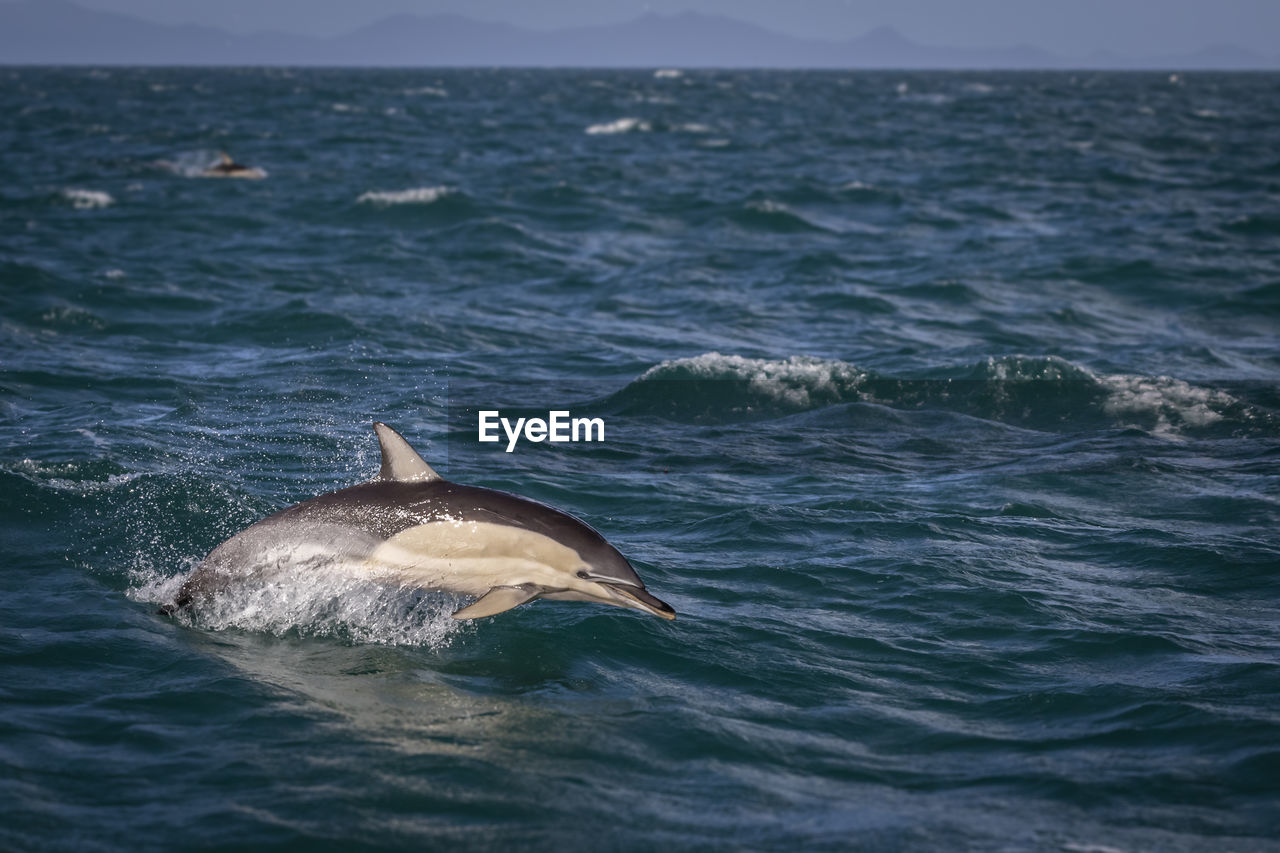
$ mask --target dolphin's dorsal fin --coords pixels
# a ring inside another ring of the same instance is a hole
[[[373,426],[380,442],[382,460],[379,479],[384,481],[407,482],[425,482],[444,479],[431,468],[398,432],[381,422],[375,422]]]

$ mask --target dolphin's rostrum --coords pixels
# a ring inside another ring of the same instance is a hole
[[[208,598],[238,579],[279,568],[325,564],[421,587],[474,596],[478,599],[453,614],[455,619],[472,619],[497,614],[538,598],[602,603],[641,610],[666,619],[675,619],[674,609],[649,593],[628,560],[585,522],[553,508],[509,493],[447,482],[392,428],[380,422],[373,424],[381,445],[381,474],[371,481],[306,500],[257,522],[213,550],[184,583],[168,613]]]

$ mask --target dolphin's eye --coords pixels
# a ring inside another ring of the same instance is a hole
[[[585,570],[578,570],[576,573],[577,577],[583,579],[587,579],[590,577],[589,573]]]

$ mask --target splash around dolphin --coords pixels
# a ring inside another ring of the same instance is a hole
[[[626,558],[585,522],[544,504],[509,493],[445,481],[391,426],[375,421],[382,457],[381,472],[373,480],[295,504],[250,526],[213,550],[182,585],[175,601],[161,611],[168,614],[210,599],[233,584],[284,569],[315,566],[349,571],[417,587],[474,596],[478,599],[452,614],[455,619],[472,619],[494,615],[536,599],[595,602],[639,610],[670,620],[676,618],[672,607],[650,594]]]

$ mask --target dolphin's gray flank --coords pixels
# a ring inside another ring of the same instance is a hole
[[[280,565],[316,560],[371,574],[389,574],[403,583],[475,596],[477,600],[453,614],[458,619],[491,616],[538,598],[595,602],[641,610],[666,619],[675,619],[674,609],[649,593],[629,562],[595,530],[577,518],[535,501],[497,490],[451,483],[434,471],[395,430],[380,422],[374,423],[383,455],[380,473],[374,480],[304,501],[257,522],[213,550],[184,583],[167,614],[212,596],[246,574],[269,571]]]

